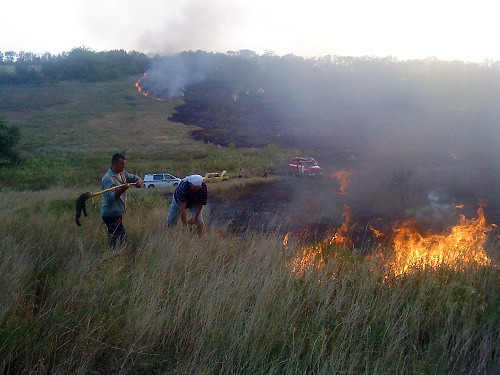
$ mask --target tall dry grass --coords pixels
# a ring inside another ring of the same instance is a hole
[[[300,275],[292,274],[288,265],[298,249],[284,249],[278,233],[232,235],[219,228],[211,228],[203,237],[175,228],[165,229],[166,202],[157,191],[134,191],[129,197],[130,207],[125,220],[130,240],[127,249],[112,258],[106,247],[105,230],[98,213],[99,200],[89,201],[89,215],[80,229],[74,225],[74,191],[55,189],[41,192],[4,192],[0,198],[0,374],[170,373],[174,374],[493,374],[499,370],[498,352],[499,316],[498,270],[494,267],[472,268],[466,272],[454,272],[444,269],[414,273],[404,277],[384,280],[384,267],[379,260],[336,249],[324,270]]]

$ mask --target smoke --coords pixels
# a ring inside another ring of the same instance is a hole
[[[204,81],[212,70],[214,61],[210,57],[210,55],[202,54],[196,54],[194,60],[191,54],[185,53],[181,53],[164,57],[159,57],[154,59],[141,84],[148,88],[149,92],[158,97],[173,99],[183,96],[186,88],[191,85]]]
[[[354,212],[401,218],[408,216],[422,218],[427,215],[430,222],[443,220],[455,212],[451,204],[466,204],[471,217],[480,198],[488,204],[487,213],[497,222],[500,216],[499,181],[500,140],[497,122],[500,112],[495,99],[500,95],[500,65],[465,64],[461,62],[448,63],[434,60],[399,62],[391,59],[331,57],[320,59],[306,59],[291,55],[281,57],[270,54],[260,56],[249,50],[227,53],[186,52],[155,59],[144,82],[144,87],[156,96],[175,98],[186,93],[185,104],[177,108],[174,120],[197,125],[205,129],[196,134],[201,139],[222,144],[233,143],[238,146],[264,146],[271,143],[299,148],[307,155],[314,155],[328,173],[344,169],[352,172],[353,190],[346,199],[356,198],[351,203]],[[444,203],[435,199],[435,191],[450,199]]]
[[[242,9],[238,4],[230,1],[202,1],[191,0],[180,2],[177,8],[167,10],[165,19],[156,30],[143,33],[138,39],[137,44],[143,50],[163,54],[169,54],[186,50],[202,49],[207,50],[217,50],[225,44],[224,40],[234,27],[234,22],[242,22]]]
[[[149,0],[145,1],[119,0],[100,1],[94,0],[82,2],[80,11],[82,15],[80,22],[89,38],[95,40],[91,47],[106,49],[119,47],[137,50],[150,54],[158,54],[162,55],[175,53],[185,50],[223,50],[233,43],[232,36],[237,27],[243,27],[248,24],[247,13],[248,3],[225,0],[206,0],[202,1],[194,0],[166,1]]]

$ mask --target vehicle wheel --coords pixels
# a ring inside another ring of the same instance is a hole
[[[148,184],[148,188],[153,188],[156,186],[154,184],[150,184],[149,186]]]
[[[178,184],[179,183],[174,183],[173,186],[177,186]]]

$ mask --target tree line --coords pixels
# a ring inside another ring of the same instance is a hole
[[[110,80],[127,75],[143,73],[148,67],[150,59],[142,53],[134,51],[129,52],[122,50],[101,51],[97,52],[84,47],[80,47],[55,55],[50,53],[38,54],[23,51],[17,52],[12,51],[0,52],[0,84],[40,83],[70,80],[90,81],[90,82]]]

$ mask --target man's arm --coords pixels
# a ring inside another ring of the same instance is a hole
[[[182,224],[185,226],[188,224],[186,209],[186,203],[184,202],[180,202],[176,203],[178,204],[180,212],[180,216]]]
[[[121,194],[125,191],[125,190],[119,189],[115,190],[105,193],[104,194],[105,200],[109,202],[119,198]],[[117,186],[117,184],[113,179],[108,176],[105,176],[102,181],[101,183],[101,187],[103,190],[111,188]]]
[[[136,187],[138,188],[142,187],[143,183],[142,179],[138,176],[124,171],[125,179],[127,183],[137,183]]]
[[[126,183],[124,186],[115,190],[114,193],[115,199],[119,199],[119,198],[129,187],[128,183],[127,185]]]
[[[203,207],[204,206],[200,204],[196,204],[196,209],[194,215],[189,219],[188,223],[191,224],[195,224],[200,213],[201,213]]]

